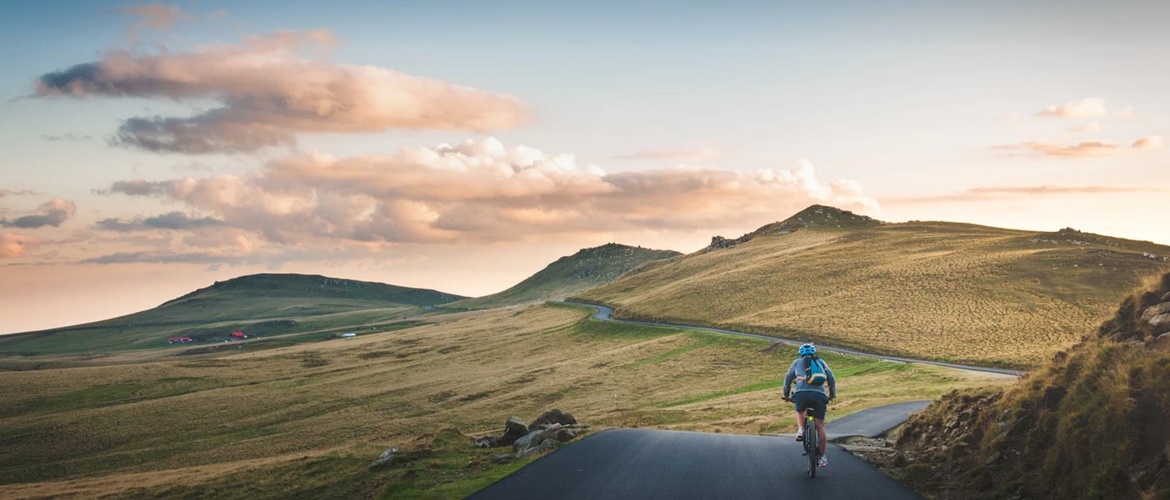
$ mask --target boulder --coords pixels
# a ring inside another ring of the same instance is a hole
[[[523,458],[547,452],[555,446],[555,441],[551,439],[542,440],[539,445],[522,450],[517,453],[517,458]]]
[[[479,448],[491,448],[495,447],[500,446],[499,441],[500,438],[496,436],[484,436],[486,437],[472,438],[472,441],[475,446]]]
[[[370,464],[368,468],[371,472],[379,469],[388,467],[391,465],[395,455],[398,451],[398,449],[393,447],[386,450],[375,460]]]
[[[1143,312],[1141,319],[1154,325],[1155,318],[1170,315],[1170,302],[1166,302],[1146,308]]]
[[[511,416],[506,422],[504,432],[497,441],[496,446],[505,446],[513,444],[516,440],[528,434],[530,430],[518,416]]]
[[[525,449],[538,445],[546,439],[550,439],[554,437],[556,433],[562,427],[558,424],[551,424],[546,428],[534,430],[522,437],[516,440],[512,445],[517,452],[522,453]]]
[[[563,426],[568,425],[573,425],[577,424],[577,420],[570,414],[558,409],[552,409],[544,413],[535,419],[529,426],[530,430],[544,425],[553,424],[559,424]]]
[[[576,429],[568,428],[561,428],[556,430],[554,437],[558,442],[567,442],[575,438],[580,433]]]

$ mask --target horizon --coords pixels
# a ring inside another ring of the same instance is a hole
[[[490,6],[458,0],[406,5],[372,2],[247,4],[215,0],[154,3],[96,1],[74,6],[12,1],[0,7],[0,55],[7,65],[0,86],[0,334],[64,327],[142,311],[217,281],[266,272],[310,274],[423,288],[477,298],[507,289],[562,256],[610,242],[689,254],[706,246],[712,236],[738,237],[818,203],[892,222],[940,220],[1044,233],[1066,228],[1170,246],[1170,232],[1155,207],[1170,195],[1170,154],[1163,143],[1170,127],[1170,76],[1154,63],[1170,54],[1170,6],[1131,1],[1070,7],[1059,1],[989,2],[973,13],[962,6],[905,1],[781,5],[759,1],[671,3],[668,13],[656,2],[607,2],[582,6],[511,0]]]

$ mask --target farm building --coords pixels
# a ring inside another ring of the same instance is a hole
[[[177,336],[168,338],[168,343],[182,343],[193,342],[192,338],[188,336]]]
[[[232,331],[231,337],[237,339],[242,339],[247,338],[246,334],[242,331]]]

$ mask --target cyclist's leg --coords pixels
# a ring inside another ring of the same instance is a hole
[[[824,455],[826,448],[826,440],[827,442],[824,420],[820,418],[815,419],[815,424],[816,430],[818,434],[818,450],[821,455]]]
[[[819,453],[823,455],[826,448],[827,439],[824,424],[824,419],[826,414],[828,399],[823,393],[816,392],[812,392],[808,398],[807,409],[811,413],[815,420],[815,425],[818,436]]]
[[[808,408],[806,400],[803,393],[798,392],[793,394],[792,399],[796,409],[797,429],[797,440],[799,441],[803,440],[803,431],[805,424],[806,412]]]

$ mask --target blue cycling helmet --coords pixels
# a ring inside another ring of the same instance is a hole
[[[799,356],[810,356],[816,354],[816,348],[811,344],[804,344],[800,346],[799,351]]]

